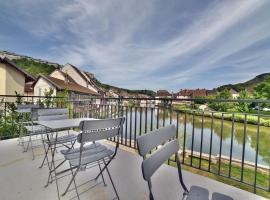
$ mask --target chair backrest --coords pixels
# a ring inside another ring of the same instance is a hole
[[[38,121],[49,121],[54,120],[69,119],[69,113],[67,108],[53,108],[49,109],[38,109],[37,112],[37,117]]]
[[[79,126],[82,132],[78,135],[77,141],[80,143],[85,143],[99,140],[111,138],[120,134],[122,129],[122,126],[125,120],[125,118],[116,118],[114,119],[104,119],[98,120],[82,121]]]
[[[146,181],[149,181],[151,177],[160,166],[174,154],[178,152],[179,148],[179,143],[177,138],[176,137],[176,129],[175,125],[170,125],[165,127],[155,130],[144,135],[139,137],[137,140],[138,149],[139,153],[144,159],[142,163],[142,168],[143,176]],[[153,148],[158,147],[158,149],[148,157],[146,157],[146,156]]]
[[[35,108],[39,108],[39,105],[35,104],[21,104],[17,105],[17,108],[20,109]]]
[[[28,112],[32,112],[33,109],[35,109],[39,108],[39,105],[33,104],[20,104],[18,105],[17,106],[17,112],[21,113]]]

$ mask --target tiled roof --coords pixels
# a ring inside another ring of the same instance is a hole
[[[171,96],[171,94],[166,90],[158,90],[156,96],[163,97]]]
[[[85,87],[81,86],[78,84],[71,82],[66,82],[62,80],[56,78],[44,76],[45,75],[39,75],[48,81],[56,87],[57,89],[62,90],[67,89],[67,90],[76,92],[81,93],[95,95],[99,95],[99,94]]]
[[[207,96],[207,90],[205,89],[194,89],[196,90],[188,89],[183,89],[185,90],[181,90],[178,94],[178,96],[184,96],[193,98],[196,97],[200,97]]]

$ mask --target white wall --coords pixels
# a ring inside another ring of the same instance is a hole
[[[68,74],[76,83],[84,87],[88,87],[86,86],[88,85],[86,80],[84,80],[81,76],[71,65],[67,64],[62,68],[62,70],[63,72]]]
[[[56,96],[56,87],[52,85],[52,84],[42,77],[40,77],[34,87],[34,96],[44,96],[46,91],[49,91],[50,87],[51,88],[53,89],[53,93],[52,96]]]

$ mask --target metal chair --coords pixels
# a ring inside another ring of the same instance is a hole
[[[95,181],[101,176],[104,184],[105,185],[103,174],[104,170],[106,170],[118,200],[119,196],[116,189],[112,179],[109,171],[108,166],[114,158],[116,156],[119,145],[119,136],[121,132],[122,126],[125,120],[124,118],[118,118],[114,119],[110,119],[89,121],[84,121],[80,123],[80,127],[81,131],[77,138],[78,143],[80,143],[80,147],[72,150],[68,152],[62,152],[66,160],[69,160],[70,168],[56,174],[59,175],[66,172],[71,171],[72,177],[65,191],[62,195],[63,196],[68,192],[70,187],[73,181],[75,188],[77,197],[80,199],[77,184],[76,186],[75,178],[78,173],[81,169],[87,169],[87,166],[99,166],[100,171],[98,175],[96,176]],[[109,149],[105,146],[99,143],[96,143],[96,141],[112,138],[117,137],[115,146],[114,150]],[[100,161],[105,165],[102,169],[100,165]],[[92,142],[94,144],[88,144]]]
[[[179,143],[177,137],[177,133],[175,125],[170,125],[153,131],[137,138],[137,142],[139,154],[143,157],[142,168],[143,178],[147,181],[150,194],[149,195],[150,200],[155,200],[152,191],[152,186],[151,179],[152,175],[156,172],[161,165],[173,155],[175,155],[178,171],[179,180],[181,185],[184,190],[184,195],[188,195],[188,190],[184,183],[182,175],[181,166],[178,153],[179,149]],[[147,157],[147,154],[151,152],[157,146],[157,150]]]
[[[38,147],[33,145],[33,141],[37,141],[41,139],[37,139],[33,140],[32,137],[34,135],[39,135],[37,134],[38,130],[38,126],[33,123],[33,122],[35,118],[34,114],[35,110],[39,108],[39,105],[31,104],[21,104],[17,106],[17,108],[16,112],[18,113],[19,131],[19,139],[18,137],[19,145],[21,145],[23,148],[23,152],[29,151],[28,150],[31,143],[31,147],[33,156],[33,161],[35,157],[34,152],[34,148],[36,147]],[[27,142],[24,141],[24,137],[27,136],[29,137]],[[26,149],[25,147],[25,143],[27,143]]]
[[[45,135],[46,133],[46,138],[44,138],[43,142],[43,146],[45,153],[43,160],[41,164],[40,168],[42,168],[45,162],[45,160],[48,160],[48,154],[50,149],[53,154],[52,155],[53,158],[54,157],[54,153],[55,149],[63,146],[67,148],[68,150],[73,148],[74,145],[76,141],[78,133],[76,131],[68,130],[65,132],[62,131],[63,135],[59,136],[57,132],[61,130],[51,130],[47,127],[46,127],[39,125],[38,126],[42,127],[43,130],[42,130]],[[53,109],[38,109],[37,112],[37,120],[40,121],[51,121],[56,120],[69,119],[69,113],[67,108],[63,108],[59,109],[51,108]]]

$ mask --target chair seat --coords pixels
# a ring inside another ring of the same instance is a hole
[[[60,153],[64,155],[76,153],[80,152],[80,148],[75,148],[73,149],[64,149],[59,152],[62,152]],[[97,143],[93,144],[87,145],[83,147],[83,151],[89,150],[95,148],[99,147],[101,145],[100,143]]]
[[[63,136],[58,136],[57,139],[57,141],[55,141],[56,138],[50,139],[50,143],[52,144],[62,144],[76,141],[77,137],[77,135],[72,133],[72,134],[65,135]],[[47,140],[44,142],[49,143]]]
[[[92,155],[87,156],[83,156],[81,159],[81,165],[86,165],[100,160],[108,157],[113,155],[114,153],[114,151],[113,151],[109,149],[108,149],[104,146],[101,146],[106,148],[104,149],[105,150],[98,152],[90,154]],[[73,166],[79,166],[79,162],[80,158],[78,156],[78,158],[70,160],[70,165]]]
[[[103,145],[99,145],[98,147],[89,149],[88,150],[84,150],[82,153],[82,157],[87,157],[101,152],[107,150],[107,149],[108,148]],[[80,157],[80,152],[76,152],[74,153],[65,155],[65,159],[68,160],[76,159]]]

